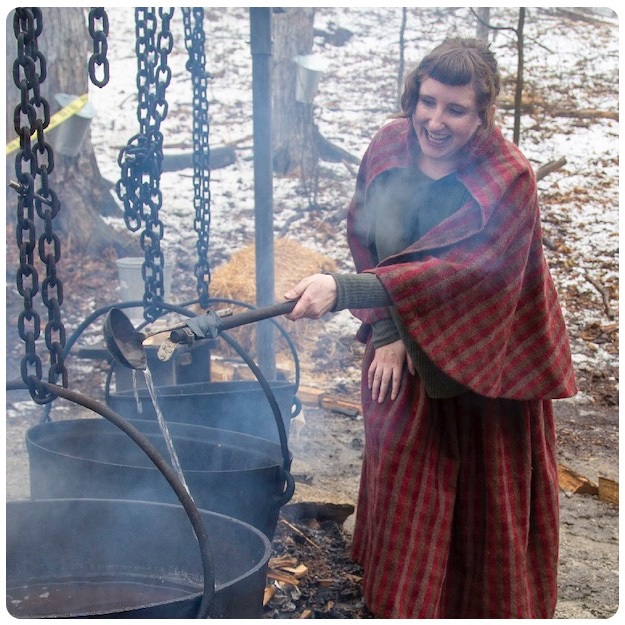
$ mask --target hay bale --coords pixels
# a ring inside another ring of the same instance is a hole
[[[275,285],[274,302],[284,302],[284,293],[294,286],[303,278],[309,275],[325,271],[337,271],[335,261],[288,238],[281,238],[274,241],[274,279]],[[210,296],[237,300],[256,305],[255,245],[251,244],[234,253],[229,261],[219,266],[211,273]],[[320,320],[302,320],[294,323],[279,317],[275,320],[284,327],[298,349],[302,348],[305,341],[319,332]],[[255,353],[255,323],[229,331],[248,353]],[[290,352],[284,340],[278,340],[276,344],[276,353]],[[220,341],[222,349],[229,350],[224,342]],[[243,312],[238,308],[233,308],[234,313]]]

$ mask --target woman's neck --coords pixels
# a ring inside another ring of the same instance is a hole
[[[430,159],[426,157],[421,153],[418,158],[417,164],[421,172],[425,175],[435,180],[439,179],[455,171],[457,164],[455,160],[442,160]]]

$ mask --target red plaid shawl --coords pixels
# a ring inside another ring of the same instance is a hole
[[[366,204],[367,188],[376,176],[390,168],[415,166],[418,144],[409,119],[397,119],[384,126],[375,136],[363,158],[357,180],[356,192],[348,210],[348,238],[357,271],[371,271],[382,281],[411,335],[435,364],[451,377],[480,395],[513,399],[543,399],[569,397],[575,394],[576,388],[567,333],[555,290],[543,252],[539,211],[534,174],[528,162],[515,145],[505,140],[498,129],[473,140],[457,173],[470,192],[472,198],[454,214],[403,251],[376,265],[370,249],[371,223]],[[386,309],[351,311],[366,324],[389,315]]]

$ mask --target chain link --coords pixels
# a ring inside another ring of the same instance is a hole
[[[205,70],[205,38],[203,26],[204,12],[203,8],[182,8],[185,37],[185,43],[189,56],[187,68],[191,75],[193,92],[193,165],[194,207],[195,211],[194,228],[198,238],[196,246],[198,259],[194,269],[194,274],[197,280],[197,290],[200,305],[207,309],[209,305],[210,268],[208,260],[209,238],[211,214],[209,127],[207,84],[212,75]],[[191,18],[191,11],[193,15],[193,24]]]
[[[41,319],[35,307],[34,299],[39,290],[39,277],[35,264],[34,252],[37,247],[39,258],[46,268],[46,274],[41,286],[42,301],[48,310],[48,320],[44,331],[45,341],[50,356],[49,383],[57,384],[60,380],[64,388],[69,384],[64,359],[66,333],[61,317],[61,306],[63,299],[63,285],[57,273],[57,264],[61,257],[60,241],[53,228],[53,221],[62,206],[50,185],[49,177],[54,168],[54,155],[51,146],[45,142],[44,131],[50,124],[50,105],[41,95],[41,84],[47,76],[46,57],[39,51],[37,39],[43,27],[41,8],[17,8],[13,17],[13,28],[17,43],[17,57],[13,64],[13,80],[20,93],[20,102],[14,110],[14,128],[20,140],[20,146],[15,158],[15,171],[19,183],[10,186],[18,190],[16,238],[19,251],[19,266],[16,276],[16,288],[24,300],[24,309],[18,317],[18,332],[25,345],[25,352],[20,365],[21,375],[35,402],[42,404],[51,402],[56,396],[46,391],[42,384],[43,368],[41,360],[36,351],[36,343],[41,331]],[[43,232],[37,241],[36,226],[37,216],[43,223]]]
[[[145,287],[143,299],[144,317],[147,321],[153,321],[161,314],[164,297],[164,257],[161,248],[164,227],[158,212],[162,206],[162,195],[160,189],[160,179],[163,155],[163,136],[160,130],[160,123],[167,117],[168,106],[165,96],[166,90],[171,80],[171,70],[168,65],[168,56],[173,48],[173,38],[170,28],[170,22],[175,9],[158,9],[158,16],[161,21],[161,30],[157,33],[158,19],[153,9],[135,8],[138,101],[137,110],[140,132],[129,140],[128,144],[117,156],[122,175],[116,185],[116,193],[124,205],[124,220],[129,230],[136,232],[146,223],[139,241],[146,257],[141,271]]]
[[[107,39],[109,31],[109,27],[108,16],[104,8],[99,7],[90,9],[88,19],[88,25],[89,33],[93,41],[93,53],[89,59],[88,64],[88,71],[91,82],[96,86],[102,88],[109,82],[109,63],[107,57],[108,46]],[[101,68],[101,77],[98,77],[97,68]]]

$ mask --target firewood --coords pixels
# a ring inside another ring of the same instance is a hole
[[[361,403],[344,399],[322,396],[320,402],[321,407],[330,410],[344,413],[350,416],[356,416],[360,413],[361,407]]]
[[[272,569],[277,569],[287,567],[292,567],[297,566],[298,563],[296,557],[286,554],[288,555],[277,556],[269,559],[268,567]]]
[[[619,484],[613,480],[599,476],[599,499],[605,502],[613,504],[618,506],[619,500]]]
[[[277,590],[276,586],[272,584],[265,586],[264,592],[263,605],[264,606],[266,606],[268,602],[272,599],[275,594]]]
[[[290,585],[295,586],[299,585],[299,579],[283,570],[272,569],[268,569],[267,574],[267,579],[272,579],[279,582]]]
[[[292,567],[290,566],[286,567],[286,566],[281,569],[287,572],[291,574],[298,579],[304,576],[308,573],[308,568],[305,564],[301,564]]]
[[[598,495],[598,487],[585,477],[577,473],[571,469],[563,465],[558,465],[558,480],[560,488],[566,492],[578,494]]]
[[[300,530],[291,524],[283,518],[281,517],[280,522],[299,535],[310,544],[317,548],[321,547],[313,541]]]
[[[320,406],[321,399],[326,395],[326,392],[320,389],[306,386],[302,386],[300,385],[297,392],[297,396],[303,404],[311,405],[316,406]]]
[[[299,502],[287,504],[280,510],[284,517],[294,521],[314,519],[319,522],[328,521],[333,521],[341,526],[349,516],[354,513],[355,509],[354,505],[346,503],[340,504],[317,502]]]

